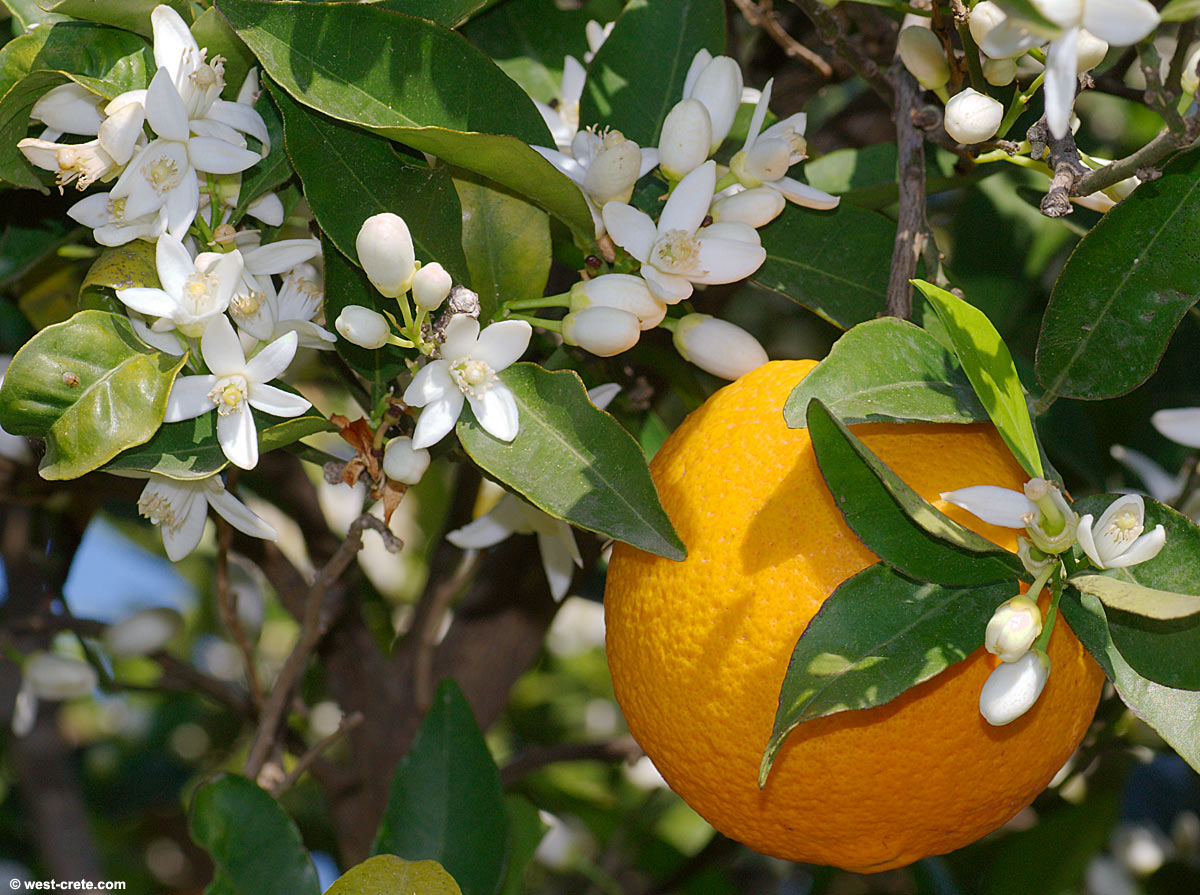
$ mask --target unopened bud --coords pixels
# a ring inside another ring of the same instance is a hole
[[[768,358],[765,351],[755,338],[743,329],[729,322],[704,314],[689,314],[680,320],[674,332],[673,340],[676,348],[685,359],[711,374],[730,380],[736,379],[767,362]]]
[[[985,633],[985,648],[1004,662],[1014,662],[1026,654],[1042,630],[1042,615],[1035,601],[1024,595],[1019,595],[1001,604],[988,622]]]
[[[951,98],[945,108],[944,124],[947,132],[953,139],[965,145],[971,145],[991,139],[996,134],[1003,119],[1004,109],[1003,105],[994,99],[971,88],[967,88]]]
[[[712,137],[712,125],[709,112],[699,100],[684,99],[673,107],[664,121],[659,144],[659,163],[662,170],[670,179],[678,181],[707,160]]]
[[[709,153],[715,152],[729,133],[741,102],[743,86],[742,72],[736,61],[729,56],[717,56],[707,63],[698,76],[687,97],[701,102],[709,112],[711,127]]]
[[[908,27],[901,31],[898,42],[898,52],[905,67],[924,88],[934,90],[943,87],[948,83],[950,75],[944,48],[939,38],[928,28],[917,25]]]
[[[1086,30],[1081,29],[1078,38],[1076,63],[1077,73],[1082,74],[1092,70],[1104,60],[1109,50],[1109,43],[1095,36]]]
[[[1012,722],[1027,712],[1036,703],[1044,688],[1050,671],[1050,662],[1048,656],[1040,650],[1030,650],[1016,661],[1002,663],[990,673],[980,692],[980,711],[987,722],[995,726],[1001,726]]]
[[[75,659],[44,652],[32,656],[25,665],[24,677],[34,695],[41,699],[61,700],[89,694],[96,688],[98,679],[95,670],[88,664]]]
[[[771,187],[759,187],[744,190],[716,201],[712,207],[712,215],[715,222],[740,222],[756,228],[764,226],[778,216],[783,210],[786,204],[786,199],[779,191]]]
[[[985,80],[993,86],[1007,86],[1016,78],[1016,63],[1014,59],[989,59],[983,61],[982,68]]]
[[[342,309],[335,322],[335,329],[348,341],[363,348],[377,349],[387,344],[390,333],[389,321],[381,314],[367,307],[355,305],[348,305]]]
[[[606,274],[595,278],[575,283],[570,292],[570,308],[574,313],[592,306],[600,306],[619,309],[635,315],[642,331],[652,329],[662,321],[666,313],[666,305],[654,297],[642,277],[625,274]]]
[[[411,437],[401,436],[389,441],[385,449],[383,464],[384,473],[390,479],[412,485],[418,484],[430,464],[430,452],[425,449],[413,449]]]
[[[618,308],[596,305],[568,313],[562,320],[562,336],[567,344],[578,346],[598,356],[605,357],[616,355],[633,347],[639,339],[641,330],[638,318],[635,314]]]
[[[977,45],[982,46],[985,39],[992,30],[1006,21],[1007,15],[999,5],[991,0],[982,0],[970,9],[969,20],[969,31]]]
[[[437,261],[420,267],[414,275],[412,283],[412,294],[414,303],[420,308],[427,311],[432,311],[438,308],[449,294],[453,284],[451,275]]]
[[[111,654],[115,656],[135,656],[152,654],[162,650],[179,631],[182,626],[182,617],[174,609],[159,607],[141,611],[106,629],[103,638]]]
[[[642,151],[636,143],[623,137],[619,132],[614,131],[606,135],[599,150],[593,157],[587,169],[582,186],[585,192],[600,206],[610,201],[628,202],[632,194],[633,187],[639,176],[642,159]]]
[[[360,263],[375,288],[385,297],[396,298],[408,290],[416,270],[415,255],[412,239],[407,224],[400,216],[390,213],[381,213],[369,217],[362,225],[356,239],[356,249]]]

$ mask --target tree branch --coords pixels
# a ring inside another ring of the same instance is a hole
[[[508,788],[529,774],[545,766],[559,762],[588,760],[609,762],[618,760],[631,764],[646,754],[630,735],[607,740],[592,742],[558,744],[551,746],[536,746],[528,748],[519,753],[500,770],[501,786]]]
[[[792,37],[783,26],[773,8],[772,0],[764,0],[760,3],[756,3],[751,0],[734,0],[735,4],[748,24],[763,31],[782,48],[790,58],[799,58],[806,62],[826,79],[832,78],[834,73],[832,67],[818,54]]]
[[[907,320],[912,316],[912,280],[916,273],[918,259],[922,253],[926,229],[924,139],[913,118],[920,101],[921,90],[915,80],[898,59],[892,66],[891,77],[896,86],[894,115],[897,135],[899,208],[896,237],[892,257],[885,314]]]
[[[813,23],[821,39],[835,51],[871,88],[890,109],[895,103],[893,86],[881,71],[875,60],[866,55],[849,40],[841,25],[821,0],[793,0],[794,4],[800,8]]]

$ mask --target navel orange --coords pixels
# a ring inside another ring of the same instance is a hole
[[[686,562],[673,562],[618,543],[612,554],[605,599],[608,656],[617,697],[632,733],[674,790],[719,831],[765,854],[869,873],[961,847],[1003,824],[1043,789],[1081,741],[1096,707],[1104,677],[1060,616],[1049,644],[1052,672],[1038,703],[1007,727],[991,727],[978,713],[979,690],[998,659],[981,650],[887,704],[866,710],[844,712],[800,724],[784,743],[764,789],[756,784],[761,757],[771,732],[781,685],[795,642],[837,584],[876,560],[847,526],[818,470],[807,430],[788,429],[781,415],[787,395],[815,364],[803,361],[769,363],[716,393],[668,438],[650,466],[663,504],[690,552]],[[984,483],[1019,489],[1026,477],[992,426],[915,424],[855,425],[854,432],[907,483],[946,513],[1001,546],[1015,551],[1017,532],[989,525],[939,499],[939,492]]]

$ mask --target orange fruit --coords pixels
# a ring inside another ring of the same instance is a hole
[[[800,724],[783,744],[764,789],[756,785],[760,761],[773,726],[780,689],[795,643],[824,600],[841,582],[877,560],[847,526],[818,470],[807,430],[788,429],[781,416],[786,397],[815,362],[770,362],[716,393],[668,438],[650,465],[662,502],[690,554],[678,563],[617,543],[609,566],[605,599],[608,656],[617,698],[633,735],[673,789],[720,832],[766,855],[866,872],[881,871],[963,846],[1003,824],[1042,791],[1083,738],[1098,701],[1104,676],[1059,616],[1050,643],[1051,673],[1040,699],[1027,714],[1005,727],[991,727],[978,712],[979,689],[999,660],[982,649],[883,706],[836,714]],[[907,483],[947,514],[1009,550],[1016,550],[1016,531],[989,525],[939,499],[939,492],[983,483],[1018,489],[1027,478],[991,425],[910,424],[861,424],[852,430]]]

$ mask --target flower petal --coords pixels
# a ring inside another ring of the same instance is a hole
[[[532,148],[541,155],[556,168],[578,185],[582,186],[586,173],[586,167],[576,159],[555,149],[533,145]]]
[[[602,215],[606,230],[615,243],[626,250],[638,261],[645,262],[657,237],[657,230],[654,222],[647,214],[625,203],[610,201],[603,206]]]
[[[462,549],[485,549],[501,542],[514,533],[512,529],[507,526],[492,513],[488,513],[457,529],[446,534],[446,540]]]
[[[572,56],[566,55],[564,59],[561,95],[563,106],[568,108],[577,105],[581,99],[587,72],[583,65]]]
[[[172,78],[177,76],[185,56],[189,53],[199,55],[199,48],[187,25],[177,11],[162,3],[154,8],[151,17],[155,63],[161,68],[166,68]]]
[[[1008,528],[1023,529],[1026,524],[1023,518],[1026,514],[1037,511],[1036,505],[1021,492],[995,486],[974,486],[940,494],[941,499],[964,509],[986,522]]]
[[[654,297],[665,304],[672,305],[690,297],[694,290],[691,282],[683,277],[670,274],[663,273],[649,264],[643,264],[640,272]]]
[[[188,155],[192,164],[197,170],[214,174],[230,174],[242,172],[262,159],[256,152],[235,146],[225,141],[211,137],[196,136],[190,138],[187,142]]]
[[[164,291],[178,300],[182,297],[187,282],[196,272],[195,264],[191,255],[179,239],[167,235],[160,238],[156,244],[156,267],[160,282]]]
[[[317,256],[320,252],[320,242],[316,239],[307,238],[282,240],[244,251],[245,270],[255,275],[264,275],[283,274],[300,264]]]
[[[189,136],[188,116],[187,111],[168,70],[160,67],[153,78],[147,90],[145,104],[146,119],[154,133],[159,137],[170,141],[185,142]]]
[[[261,116],[251,105],[215,99],[206,116],[210,120],[216,121],[255,138],[262,144],[264,152],[270,152],[270,138],[264,121]]]
[[[576,562],[582,565],[578,555],[573,535],[568,525],[562,524],[566,529],[566,537],[571,542],[569,547],[559,532],[538,531],[537,536],[542,563],[552,597],[557,601],[561,601],[568,591],[575,571],[574,567]]]
[[[778,190],[787,199],[800,206],[818,210],[829,210],[837,207],[840,202],[840,198],[789,177],[784,177],[767,185]]]
[[[532,334],[532,327],[526,321],[506,320],[491,324],[480,333],[476,344],[471,351],[472,357],[486,362],[493,371],[498,372],[506,368],[518,360],[527,348]]]
[[[1166,535],[1164,527],[1160,523],[1152,531],[1142,535],[1123,553],[1109,562],[1107,567],[1111,569],[1129,567],[1150,560],[1160,552],[1165,543]]]
[[[497,439],[508,442],[515,438],[519,430],[519,422],[518,411],[515,399],[509,388],[501,383],[497,383],[480,395],[467,394],[467,399],[476,418],[482,428]]]
[[[468,314],[458,314],[451,319],[444,332],[444,339],[442,349],[442,357],[448,361],[452,361],[472,354],[479,335],[479,325],[478,320]]]
[[[168,423],[191,419],[214,409],[214,404],[209,395],[215,386],[218,376],[207,375],[184,376],[176,377],[167,400],[164,422]]]
[[[1078,520],[1076,532],[1077,542],[1091,562],[1099,569],[1105,568],[1096,548],[1092,533],[1093,514],[1086,514]]]
[[[1169,503],[1174,501],[1180,494],[1186,480],[1186,470],[1177,476],[1172,476],[1157,463],[1145,454],[1119,444],[1115,444],[1110,447],[1110,455],[1138,477],[1152,497],[1162,502]]]
[[[1170,440],[1191,448],[1200,448],[1200,407],[1161,409],[1152,415],[1151,423],[1158,432]]]
[[[452,393],[461,393],[448,372],[449,361],[437,360],[428,363],[418,371],[404,393],[403,401],[410,406],[421,407],[446,398]]]
[[[250,409],[243,405],[239,410],[225,415],[217,415],[217,438],[226,457],[234,464],[243,469],[251,469],[256,466],[259,454],[257,432]]]
[[[440,399],[426,404],[417,421],[413,436],[413,449],[428,448],[439,441],[453,429],[460,415],[465,398],[461,391],[454,387]]]
[[[766,84],[761,92],[753,113],[743,148],[748,149],[754,145],[761,131],[771,96],[773,84],[773,77]]]
[[[716,166],[714,161],[709,160],[693,170],[681,180],[669,197],[661,213],[656,230],[658,236],[673,230],[680,230],[693,235],[707,215],[713,198],[716,179]]]
[[[736,282],[750,275],[760,267],[767,257],[763,246],[745,241],[714,236],[698,239],[697,264],[702,273],[686,275],[691,282],[701,284],[720,284]]]
[[[252,383],[248,390],[247,400],[253,408],[278,417],[293,417],[302,414],[312,406],[310,402],[302,397],[274,386],[263,383]]]
[[[1105,568],[1114,568],[1113,562],[1127,551],[1131,545],[1121,534],[1136,537],[1142,534],[1145,516],[1144,501],[1140,494],[1125,494],[1112,502],[1101,515],[1093,527],[1092,534],[1097,553]],[[1117,516],[1132,513],[1136,520],[1136,530],[1130,531],[1123,525],[1119,530],[1113,523]]]
[[[98,128],[98,138],[101,146],[113,159],[119,165],[127,164],[132,157],[138,140],[143,134],[143,125],[145,118],[145,111],[142,106],[132,103],[123,107],[115,114],[110,115]]]
[[[199,209],[199,187],[196,172],[189,166],[180,185],[166,194],[164,206],[165,207],[168,233],[180,239],[185,236]]]
[[[1055,138],[1062,139],[1068,133],[1071,108],[1074,100],[1077,82],[1076,62],[1079,27],[1065,29],[1062,37],[1050,43],[1047,51],[1044,88],[1045,100],[1045,114],[1049,130]]]
[[[131,309],[147,315],[159,317],[170,317],[178,307],[178,302],[163,290],[149,287],[132,287],[125,289],[119,289],[115,290],[117,298]]]
[[[174,527],[165,524],[159,526],[165,552],[170,560],[177,562],[189,555],[200,542],[207,519],[207,501],[199,497],[194,488],[183,486],[192,492],[175,500],[177,516],[182,515],[178,525]]]
[[[1083,27],[1097,37],[1115,46],[1126,46],[1134,44],[1146,37],[1159,24],[1160,15],[1153,5],[1145,0],[1086,0],[1083,11],[1082,22]]]
[[[278,534],[274,528],[255,514],[218,482],[217,485],[209,485],[206,496],[214,510],[235,528],[250,536],[273,541],[278,540]]]
[[[299,338],[295,332],[289,332],[269,344],[245,364],[245,376],[250,383],[266,383],[282,374],[293,360]]]

